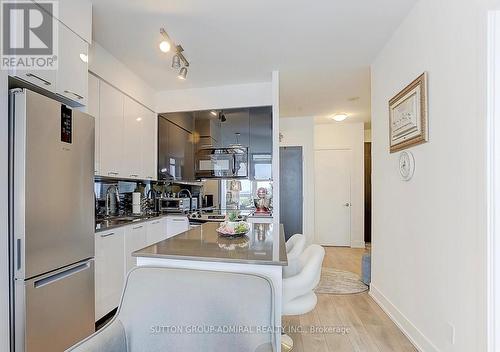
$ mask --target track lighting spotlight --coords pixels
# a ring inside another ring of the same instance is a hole
[[[219,117],[218,117],[221,122],[225,122],[226,120],[226,118],[222,111],[220,112],[219,113]]]
[[[164,40],[165,41],[161,41],[159,45],[160,50],[165,53],[169,52],[171,47],[170,43],[168,41]]]
[[[172,59],[172,68],[178,69],[179,67],[180,69],[181,64],[180,62],[180,58],[178,54],[175,54]]]
[[[179,72],[178,76],[177,77],[182,80],[185,80],[187,75],[187,69],[186,67],[182,67]]]

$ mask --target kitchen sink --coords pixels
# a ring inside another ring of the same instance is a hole
[[[113,217],[109,218],[101,219],[96,220],[96,229],[106,228],[111,227],[117,226],[128,223],[132,223],[134,222],[147,220],[151,218],[154,218],[156,216],[116,216],[118,217]]]

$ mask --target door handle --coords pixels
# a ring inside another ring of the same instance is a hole
[[[110,232],[112,233],[102,234],[101,233],[100,237],[103,238],[111,236],[115,234],[114,232]]]
[[[74,96],[78,99],[83,99],[84,97],[78,94],[68,90],[64,90],[64,91],[66,94],[70,94]]]
[[[35,78],[36,79],[37,79],[43,83],[48,86],[52,83],[34,74],[30,73],[26,73],[26,76]]]
[[[39,288],[50,284],[70,276],[87,269],[90,268],[90,264],[91,263],[88,262],[81,264],[61,272],[57,273],[53,275],[39,280],[34,282],[34,286],[35,288]]]

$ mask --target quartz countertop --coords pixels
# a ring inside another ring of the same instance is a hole
[[[174,213],[165,213],[163,214],[146,215],[138,216],[131,215],[127,216],[118,216],[113,218],[105,219],[100,219],[96,221],[95,229],[95,233],[97,233],[138,223],[144,223],[142,222],[152,221],[166,217],[186,217],[186,215]]]
[[[169,259],[239,263],[283,266],[287,266],[287,259],[283,226],[277,230],[273,224],[265,223],[256,223],[250,224],[250,231],[245,235],[241,237],[229,238],[221,236],[217,233],[218,223],[208,222],[200,226],[134,252],[133,256],[138,257],[161,258]]]

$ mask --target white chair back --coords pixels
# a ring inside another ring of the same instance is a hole
[[[290,237],[286,243],[287,256],[288,264],[287,266],[283,267],[283,277],[289,277],[297,274],[300,269],[300,259],[299,261],[300,256],[303,252],[306,244],[305,236],[301,234],[296,234]]]
[[[314,290],[320,282],[322,265],[325,254],[324,248],[318,245],[313,244],[304,250],[299,259],[300,270],[296,275],[289,277],[283,279],[283,315],[297,315],[304,314],[310,311],[315,307],[317,300]]]

